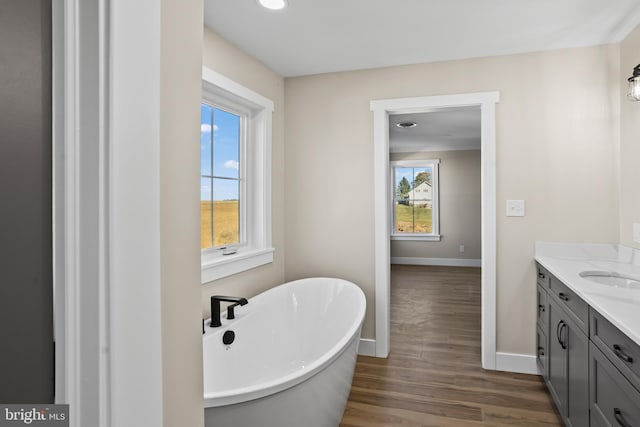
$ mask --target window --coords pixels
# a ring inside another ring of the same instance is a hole
[[[433,160],[405,161],[391,162],[392,211],[391,217],[393,222],[391,237],[395,240],[421,240],[440,241],[438,210],[438,173],[439,159]]]
[[[202,284],[272,262],[274,250],[271,246],[271,118],[273,110],[273,102],[211,70],[203,67],[203,97],[201,106],[200,169],[200,194],[202,270]]]
[[[246,114],[231,112],[203,102],[201,106],[201,199],[200,203],[201,221],[201,249],[219,248],[223,249],[231,245],[236,245],[241,242],[240,225],[240,204],[241,194],[240,155],[241,141],[245,135],[244,124],[246,120]]]

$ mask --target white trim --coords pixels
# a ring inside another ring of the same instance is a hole
[[[54,311],[54,334],[56,342],[56,366],[55,402],[70,404],[70,423],[72,427],[89,424],[105,427],[109,425],[110,393],[109,336],[106,315],[108,305],[105,295],[107,285],[105,264],[108,256],[108,243],[105,237],[106,187],[105,177],[107,160],[105,154],[107,133],[105,116],[107,83],[106,78],[107,51],[105,45],[109,30],[104,1],[59,0],[52,3],[53,69],[53,157]]]
[[[107,212],[109,249],[108,269],[109,289],[107,307],[110,326],[110,424],[116,426],[163,425],[162,306],[162,289],[160,241],[161,228],[160,215],[161,77],[161,17],[162,3],[155,0],[110,0],[108,10],[110,22],[109,48],[108,173],[108,208]]]
[[[426,112],[448,107],[481,106],[481,142],[482,218],[482,365],[484,369],[495,369],[496,363],[496,174],[496,156],[495,105],[499,100],[499,92],[483,92],[463,94],[378,100],[372,100],[369,105],[373,113],[374,165],[374,234],[376,357],[386,357],[390,349],[389,287],[390,283],[390,226],[388,205],[389,183],[388,185],[389,167],[388,114],[402,114]]]
[[[266,264],[273,262],[273,254],[275,250],[272,246],[271,176],[272,116],[274,105],[273,101],[204,66],[202,67],[203,100],[216,103],[219,99],[239,105],[248,110],[247,119],[247,134],[241,152],[242,185],[243,189],[241,194],[246,202],[241,201],[243,234],[243,242],[237,246],[237,254],[224,256],[218,249],[202,251],[201,260],[201,283],[203,284]],[[246,148],[251,146],[251,152]]]
[[[392,234],[390,237],[391,240],[398,241],[441,241],[441,235],[419,234]]]
[[[202,78],[205,83],[212,86],[209,88],[214,91],[216,87],[222,89],[235,98],[239,97],[249,101],[255,104],[255,108],[266,109],[273,113],[274,109],[274,102],[254,91],[207,67],[203,66],[202,69]]]
[[[100,427],[149,425],[163,426],[161,318],[159,188],[160,158],[160,2],[145,0],[132,3],[121,0],[58,0],[53,3],[54,75],[53,123],[54,165],[54,312],[56,347],[56,402],[70,404],[70,426],[96,425]]]
[[[390,350],[390,264],[390,241],[389,237],[391,233],[388,204],[389,184],[388,178],[389,174],[389,158],[388,121],[389,112],[384,108],[374,108],[374,100],[371,106],[373,111],[374,155],[374,249],[375,325],[375,357],[387,357]]]
[[[391,264],[410,265],[439,266],[471,267],[481,267],[482,261],[481,259],[469,259],[447,258],[434,258],[412,257],[391,257]]]
[[[496,366],[494,370],[527,374],[540,375],[535,355],[516,354],[510,353],[496,352]]]
[[[201,270],[201,282],[205,283],[235,274],[273,262],[275,249],[270,248],[245,252],[240,252],[230,255],[221,257],[215,261],[207,263],[203,262]]]
[[[372,357],[376,356],[376,344],[375,340],[369,339],[360,339],[359,345],[358,348],[358,354],[364,356],[372,356]]]

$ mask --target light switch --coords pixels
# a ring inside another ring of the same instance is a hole
[[[636,242],[640,243],[640,223],[634,223],[633,226],[633,240]]]
[[[507,200],[506,205],[506,216],[511,217],[525,217],[525,205],[524,200]]]

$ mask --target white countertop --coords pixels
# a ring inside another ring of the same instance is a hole
[[[634,249],[619,245],[607,244],[579,244],[536,242],[535,259],[553,275],[574,291],[586,302],[633,340],[636,344],[640,345],[640,289],[619,288],[612,286],[596,283],[581,277],[579,273],[585,271],[608,271],[627,275],[640,280],[640,250]]]

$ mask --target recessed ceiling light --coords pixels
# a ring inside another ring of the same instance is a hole
[[[402,128],[411,128],[417,126],[416,122],[411,121],[407,121],[405,122],[401,122],[396,124],[397,127]]]
[[[261,5],[266,8],[272,10],[279,10],[284,9],[287,5],[286,0],[258,0],[260,5]]]

